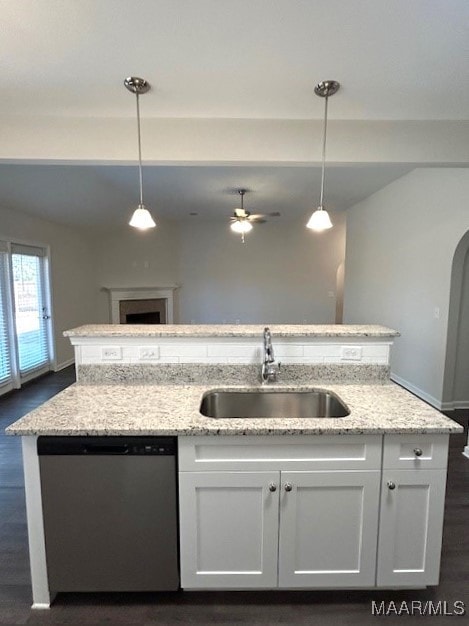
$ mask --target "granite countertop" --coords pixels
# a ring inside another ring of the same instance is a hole
[[[86,325],[65,331],[63,336],[72,337],[98,337],[102,338],[115,337],[251,337],[262,337],[265,325],[213,325],[209,324],[199,325],[185,325],[181,324],[167,325],[99,324],[101,325]],[[274,325],[268,325],[274,337],[395,337],[400,335],[397,331],[380,325],[307,325]]]
[[[12,435],[93,435],[97,436],[142,435],[269,435],[308,434],[321,435],[397,433],[456,433],[464,431],[462,427],[394,383],[376,384],[341,384],[318,381],[314,386],[275,384],[266,387],[239,385],[195,385],[154,385],[148,384],[72,385],[7,428],[6,433]],[[327,389],[337,394],[351,410],[350,415],[344,418],[296,419],[287,418],[251,419],[214,419],[202,416],[199,412],[201,397],[209,390],[238,390],[255,388],[263,390],[296,390]]]

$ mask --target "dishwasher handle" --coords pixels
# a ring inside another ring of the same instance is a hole
[[[122,455],[129,454],[129,446],[124,444],[125,445],[110,445],[108,446],[96,444],[87,445],[85,444],[82,451],[83,454],[92,455]]]

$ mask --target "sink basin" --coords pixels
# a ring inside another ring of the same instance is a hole
[[[273,389],[264,391],[215,391],[206,393],[201,401],[200,411],[204,416],[215,418],[288,418],[300,419],[305,418],[338,418],[348,416],[350,412],[340,399],[334,393],[323,390],[301,391],[278,391]]]

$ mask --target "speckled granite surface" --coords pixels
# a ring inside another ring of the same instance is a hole
[[[117,383],[174,384],[195,383],[204,384],[209,381],[214,384],[226,383],[245,384],[249,385],[260,381],[260,366],[252,364],[125,364],[107,363],[105,364],[83,364],[77,366],[77,377],[80,384],[112,384]],[[340,363],[338,364],[282,364],[279,382],[286,384],[309,384],[313,381],[322,380],[357,383],[384,382],[389,380],[389,365]]]
[[[264,325],[177,325],[162,325],[105,324],[101,325],[86,325],[65,331],[63,336],[74,337],[190,337],[262,337]],[[393,337],[400,336],[398,332],[389,328],[377,325],[275,325],[268,325],[274,337]]]
[[[352,412],[344,418],[310,419],[275,418],[265,419],[214,419],[202,416],[198,411],[203,393],[215,389],[246,389],[243,385],[234,386],[200,385],[128,385],[73,385],[7,428],[7,433],[13,435],[212,435],[352,434],[393,433],[450,433],[462,432],[462,427],[393,383],[356,385],[320,382],[314,388],[330,389],[341,398]],[[271,389],[312,389],[312,386],[287,386],[279,384],[259,388],[264,391]]]

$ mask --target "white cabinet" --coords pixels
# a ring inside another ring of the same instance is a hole
[[[378,508],[376,504],[379,498],[380,471],[336,471],[332,472],[282,472],[281,477],[282,486],[280,499],[279,588],[317,587],[370,587],[375,585],[376,541],[378,522]]]
[[[442,536],[449,436],[444,434],[417,434],[406,435],[384,435],[378,555],[377,584],[380,587],[422,587],[438,584],[439,576]]]
[[[378,514],[382,437],[371,436],[214,437],[188,437],[179,439],[181,586],[187,589],[199,589],[362,587],[375,585]]]
[[[446,478],[446,470],[428,469],[406,470],[383,469],[378,558],[378,567],[377,584],[381,587],[394,587],[398,586],[421,587],[438,584],[442,535]]]
[[[277,586],[279,472],[188,472],[180,474],[180,513],[181,587],[186,588],[271,588]]]
[[[180,474],[181,584],[183,588],[210,588],[341,587],[366,587],[375,585],[376,543],[380,471],[289,472],[188,472]]]
[[[326,588],[421,587],[438,584],[444,507],[448,435],[407,435],[273,436],[179,437],[181,586],[188,589],[297,588]]]

